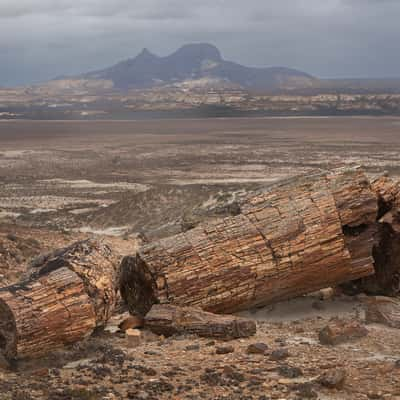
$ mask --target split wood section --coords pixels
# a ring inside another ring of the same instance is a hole
[[[158,335],[171,336],[175,334],[194,334],[199,336],[215,338],[223,340],[227,340],[250,337],[256,333],[256,325],[255,321],[228,315],[218,315],[200,310],[202,309],[190,307],[178,307],[171,305],[154,305],[145,318],[145,327]]]
[[[373,259],[372,255],[378,210],[377,198],[367,178],[360,169],[346,170],[340,169],[329,173],[297,178],[272,187],[248,199],[241,207],[241,213],[236,216],[218,219],[212,222],[202,224],[192,230],[143,246],[135,256],[124,258],[121,267],[121,292],[132,313],[145,315],[155,303],[171,303],[181,306],[195,306],[207,311],[220,313],[233,312],[286,299],[319,289],[374,274]]]
[[[0,351],[8,360],[42,355],[67,344],[73,343],[91,334],[95,328],[106,323],[114,309],[117,298],[117,265],[114,260],[110,248],[99,242],[91,240],[76,243],[67,248],[59,250],[44,257],[35,265],[35,269],[28,280],[19,284],[0,289]]]

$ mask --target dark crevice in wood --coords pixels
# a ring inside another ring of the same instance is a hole
[[[128,299],[129,310],[131,314],[143,316],[147,314],[150,310],[153,304],[157,303],[156,290],[156,280],[140,257],[137,255],[133,257],[129,256],[123,258],[121,265],[120,291],[123,298]]]
[[[354,226],[349,226],[347,225],[343,226],[343,232],[345,235],[346,236],[358,236],[367,230],[369,226],[368,224],[360,224],[362,225]]]

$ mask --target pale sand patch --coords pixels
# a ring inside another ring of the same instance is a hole
[[[38,183],[50,184],[54,184],[56,186],[68,187],[74,189],[114,189],[119,191],[130,190],[138,192],[142,192],[149,189],[149,185],[139,184],[141,183],[119,182],[100,183],[87,180],[67,180],[59,178],[52,179],[42,180]]]
[[[54,209],[56,210],[64,208],[68,206],[80,204],[96,205],[99,207],[106,207],[114,203],[114,200],[106,199],[83,199],[74,197],[54,196],[22,196],[20,197],[14,197],[0,198],[0,207],[8,209],[24,208],[31,209]]]
[[[188,185],[197,184],[218,184],[239,183],[258,183],[256,182],[265,183],[273,183],[278,181],[282,178],[211,178],[197,179],[168,179],[168,183],[176,185],[184,186]]]
[[[87,213],[96,211],[98,209],[93,207],[91,208],[80,208],[72,210],[69,210],[69,213],[75,215],[79,215]]]
[[[257,309],[242,312],[237,315],[260,321],[277,322],[284,322],[309,319],[322,318],[328,320],[335,317],[339,317],[344,318],[354,316],[363,313],[362,308],[362,302],[354,300],[353,298],[341,297],[321,301],[312,296],[305,296]],[[317,309],[312,306],[316,302],[321,305],[321,309]]]
[[[83,233],[87,233],[104,236],[111,236],[115,237],[124,235],[130,228],[129,226],[111,227],[102,230],[100,229],[95,229],[88,226],[87,227],[83,227],[73,230]]]
[[[5,211],[0,211],[0,219],[13,218],[17,218],[22,214],[18,213],[11,212]]]
[[[50,209],[40,208],[36,208],[38,209],[34,209],[29,212],[29,213],[34,215],[36,214],[40,214],[54,212],[58,211],[55,209]]]

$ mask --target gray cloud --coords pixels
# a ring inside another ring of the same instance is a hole
[[[133,56],[145,46],[164,56],[186,42],[206,41],[216,44],[226,58],[250,65],[284,65],[298,68],[321,77],[388,76],[400,76],[400,54],[398,47],[400,4],[397,0],[162,0],[0,0],[0,86],[45,80],[61,74],[72,74],[109,65],[121,59]]]

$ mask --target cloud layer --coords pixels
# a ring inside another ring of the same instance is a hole
[[[400,53],[398,49],[400,1],[395,0],[234,0],[13,0],[0,0],[0,85],[11,85],[46,80],[62,74],[73,74],[109,65],[121,59],[133,56],[144,46],[161,55],[166,55],[186,42],[209,42],[218,46],[226,59],[237,61],[247,65],[265,66],[280,65],[298,68],[318,76],[327,77],[375,77],[400,76]]]

